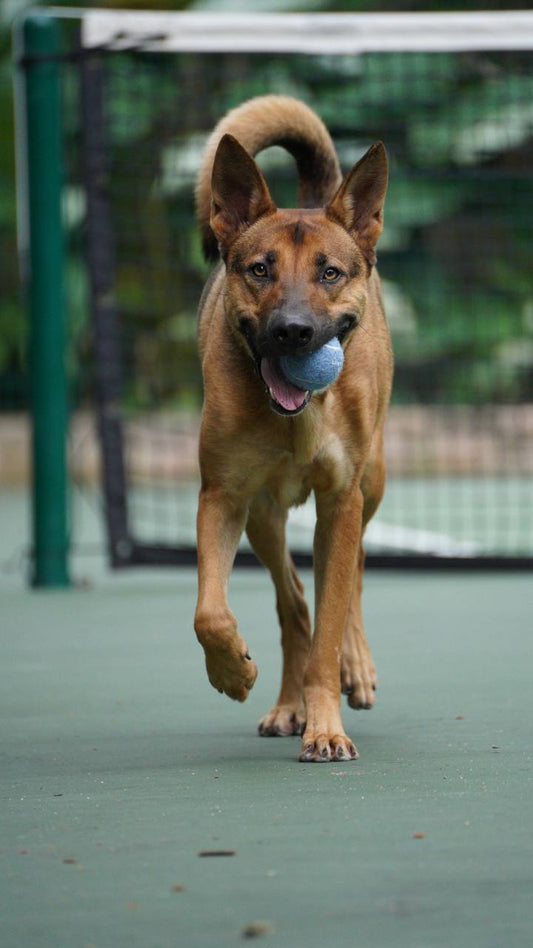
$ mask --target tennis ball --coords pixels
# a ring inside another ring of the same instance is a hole
[[[292,384],[301,389],[314,391],[326,388],[334,382],[342,370],[344,358],[342,347],[339,339],[335,337],[319,349],[311,353],[284,355],[280,358],[281,369],[286,377]]]

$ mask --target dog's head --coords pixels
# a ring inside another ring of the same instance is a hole
[[[365,312],[368,279],[375,261],[375,247],[383,226],[383,208],[388,176],[386,152],[382,143],[377,142],[353,168],[327,206],[319,209],[278,210],[274,204],[265,181],[256,163],[234,137],[226,134],[219,144],[213,167],[211,225],[227,268],[225,312],[235,333],[253,360],[270,395],[272,407],[281,414],[294,415],[304,410],[311,394],[296,388],[284,378],[278,361],[282,355],[316,351],[335,336],[344,346]]]

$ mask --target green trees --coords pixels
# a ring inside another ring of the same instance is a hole
[[[206,273],[195,228],[192,196],[194,176],[206,135],[226,109],[253,95],[273,91],[301,96],[320,113],[333,134],[343,165],[348,168],[374,139],[384,139],[391,158],[391,182],[379,259],[394,338],[397,364],[395,398],[401,402],[512,402],[528,400],[533,389],[533,280],[530,259],[532,217],[533,87],[530,52],[496,53],[453,53],[372,54],[354,57],[320,56],[170,56],[128,53],[104,56],[107,75],[107,118],[112,177],[110,191],[117,250],[117,295],[124,334],[127,399],[133,403],[169,405],[199,400],[199,381],[195,353],[195,309]],[[26,330],[16,262],[13,134],[7,26],[4,22],[0,64],[0,392],[0,408],[24,405]],[[86,281],[83,248],[85,217],[77,72],[75,65],[65,65],[64,106],[67,177],[63,205],[70,251],[67,279],[73,347],[72,363],[79,393],[84,393],[90,358],[90,335],[86,322]],[[290,206],[295,200],[294,172],[289,160],[273,149],[261,159],[277,201]],[[378,5],[369,2],[344,6],[370,10]]]
[[[194,176],[205,137],[220,115],[247,96],[272,91],[300,95],[321,113],[337,144],[343,165],[348,168],[374,139],[384,139],[391,157],[391,182],[379,259],[395,342],[397,369],[395,397],[400,402],[471,403],[527,400],[531,392],[533,375],[531,238],[532,192],[529,171],[533,154],[533,77],[528,69],[528,55],[517,53],[391,53],[349,57],[250,56],[170,59],[123,56],[110,73],[110,133],[115,175],[111,192],[117,226],[119,290],[126,322],[137,340],[130,352],[133,363],[130,392],[155,398],[193,396],[195,390],[194,311],[205,275],[194,222],[192,200]],[[278,202],[290,206],[295,200],[294,169],[279,151],[273,150],[260,159]]]

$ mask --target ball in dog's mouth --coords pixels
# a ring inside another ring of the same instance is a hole
[[[270,395],[272,406],[278,413],[286,415],[296,415],[305,409],[311,397],[311,393],[296,386],[286,378],[281,369],[279,362],[276,358],[271,358],[262,357],[260,364],[260,373]]]

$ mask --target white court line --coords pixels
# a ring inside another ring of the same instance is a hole
[[[365,539],[367,548],[375,547],[382,549],[449,557],[468,557],[476,555],[480,552],[478,545],[471,541],[461,541],[440,532],[393,524],[381,521],[372,521],[366,530]],[[314,530],[315,520],[315,513],[312,505],[306,505],[290,512],[289,525],[310,533]]]

